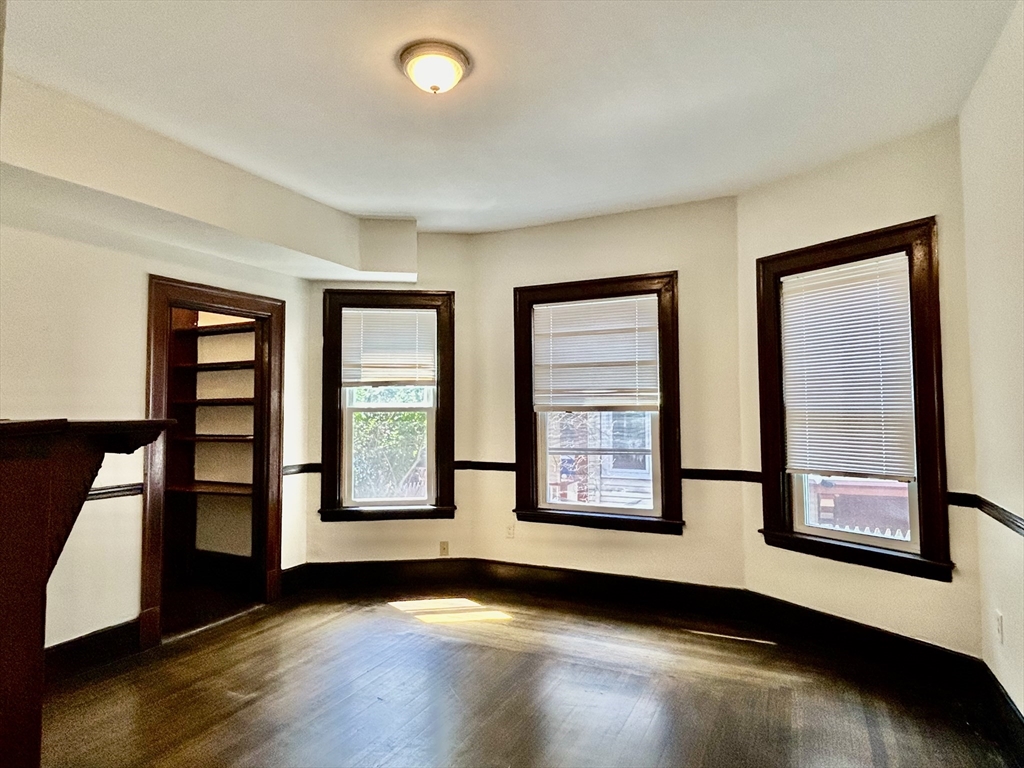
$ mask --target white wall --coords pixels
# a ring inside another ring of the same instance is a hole
[[[953,491],[973,488],[974,460],[968,351],[961,191],[957,128],[952,122],[810,172],[740,194],[738,206],[740,397],[744,467],[757,468],[760,462],[756,316],[755,261],[759,257],[933,215],[937,216],[948,483]],[[949,584],[829,560],[766,546],[757,531],[762,521],[760,489],[750,485],[744,492],[746,586],[753,590],[974,655],[981,654],[978,612],[979,582],[975,511],[950,508],[951,555],[957,567]]]
[[[976,454],[976,493],[1018,515],[1024,515],[1024,280],[1024,70],[1024,4],[1018,3],[960,115],[960,132],[965,218],[968,308]],[[978,529],[981,570],[982,656],[1016,703],[1024,712],[1024,539],[990,518],[979,514]],[[996,629],[996,611],[1003,613],[1004,639],[1000,642]]]
[[[305,349],[308,287],[300,281],[195,253],[159,248],[147,254],[4,225],[0,227],[0,418],[136,419],[145,417],[148,274],[152,273],[285,299],[286,304],[285,408],[284,462],[306,461]],[[136,618],[140,605],[141,496],[87,502],[48,584],[47,645]],[[293,482],[285,479],[282,566],[287,567],[305,561],[305,497]],[[141,450],[130,457],[108,456],[97,480],[98,486],[142,481]]]

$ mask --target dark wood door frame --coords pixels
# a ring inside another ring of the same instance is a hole
[[[252,557],[260,576],[259,595],[267,603],[280,596],[282,442],[282,409],[285,315],[285,301],[150,275],[147,378],[147,418],[165,419],[169,411],[167,384],[170,370],[169,352],[172,307],[252,318],[255,322],[254,412],[252,535]],[[167,437],[165,433],[146,449],[143,523],[142,530],[142,588],[139,627],[141,648],[158,645],[161,637],[163,526]]]

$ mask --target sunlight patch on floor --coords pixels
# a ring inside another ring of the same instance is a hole
[[[429,599],[411,600],[388,602],[389,605],[426,623],[434,624],[449,623],[461,623],[479,621],[502,621],[511,620],[512,616],[504,612],[487,608],[472,600],[464,598],[433,598]]]

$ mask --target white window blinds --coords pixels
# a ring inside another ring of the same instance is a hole
[[[787,471],[911,480],[916,475],[914,397],[908,259],[903,252],[782,278],[781,302]]]
[[[534,402],[536,410],[595,410],[611,408],[629,408],[635,410],[657,410],[660,404],[658,337],[658,296],[645,294],[629,297],[535,305],[533,310],[534,350]]]
[[[430,385],[436,382],[437,356],[436,352],[437,316],[434,310],[389,309],[364,309],[344,308],[342,312],[342,380],[344,385]]]

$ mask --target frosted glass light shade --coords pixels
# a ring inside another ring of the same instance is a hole
[[[425,92],[437,94],[449,91],[469,72],[470,62],[465,52],[453,45],[438,41],[419,41],[406,46],[399,55],[400,64],[403,71],[415,85]]]

